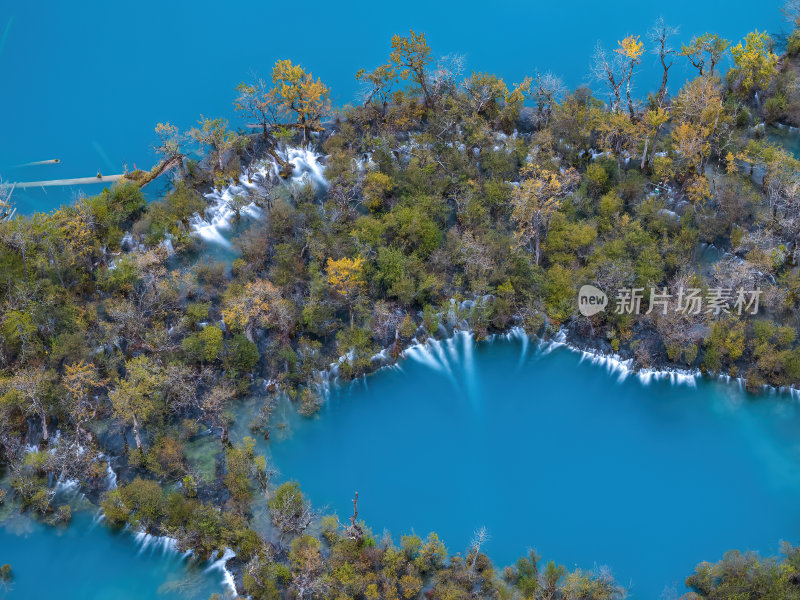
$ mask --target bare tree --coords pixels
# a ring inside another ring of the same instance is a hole
[[[537,71],[534,77],[529,95],[534,101],[537,107],[537,118],[540,126],[546,127],[555,105],[566,91],[566,87],[561,79],[549,72],[543,74]]]
[[[618,113],[621,109],[621,90],[624,85],[631,120],[635,119],[634,103],[631,95],[632,85],[632,78],[635,68],[640,64],[643,51],[643,44],[639,40],[639,36],[629,36],[618,42],[618,47],[614,49],[613,56],[609,56],[600,44],[596,46],[592,71],[597,78],[606,82],[613,98],[612,103],[612,110]]]
[[[439,98],[445,95],[454,93],[457,88],[463,72],[464,68],[465,59],[463,55],[455,54],[450,54],[439,59],[429,74],[429,79],[428,88],[431,95],[435,98]]]
[[[223,380],[212,388],[204,397],[201,405],[201,409],[205,417],[209,419],[216,426],[221,427],[221,440],[223,444],[229,444],[228,429],[228,418],[225,414],[225,409],[230,400],[235,397],[235,387],[227,380]]]
[[[786,21],[794,25],[794,27],[800,27],[800,0],[788,0],[781,10]]]
[[[477,570],[478,558],[481,552],[481,548],[489,539],[488,529],[484,526],[482,526],[473,533],[473,536],[470,542],[469,551],[467,562],[471,577],[475,578],[477,574]]]
[[[678,27],[673,27],[666,25],[662,17],[659,17],[649,32],[648,37],[654,46],[652,52],[658,56],[662,69],[662,81],[656,98],[658,107],[662,107],[667,93],[668,73],[673,63],[670,57],[675,53],[675,49],[670,44],[670,38],[678,33]]]
[[[596,46],[593,59],[592,72],[598,80],[605,81],[609,89],[611,99],[610,103],[613,111],[619,110],[621,103],[621,89],[624,82],[622,75],[619,71],[619,59],[617,55],[609,56],[607,52],[598,41]]]
[[[791,162],[785,161],[776,161],[769,166],[764,181],[764,187],[771,211],[772,221],[772,226],[786,244],[787,248],[791,249],[793,261],[797,261],[800,256],[800,175],[793,167]]]
[[[353,501],[353,514],[350,518],[350,526],[348,526],[347,533],[350,539],[360,542],[363,537],[363,529],[357,521],[358,515],[358,493],[356,490]]]

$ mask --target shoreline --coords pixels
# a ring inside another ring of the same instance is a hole
[[[792,400],[800,400],[800,387],[763,385],[759,394],[747,389],[745,377],[733,377],[728,374],[704,372],[699,368],[684,369],[666,364],[656,367],[636,367],[634,357],[626,358],[620,353],[606,352],[588,343],[581,344],[569,339],[569,330],[563,327],[550,337],[529,334],[518,324],[504,331],[490,333],[486,338],[479,340],[474,339],[474,334],[470,328],[456,328],[445,337],[428,336],[423,342],[413,337],[411,343],[393,357],[391,347],[386,347],[370,358],[382,362],[372,370],[346,382],[340,380],[338,374],[340,364],[348,359],[348,355],[342,355],[327,368],[314,374],[320,381],[310,381],[307,385],[318,385],[323,393],[323,397],[327,399],[331,387],[364,379],[385,369],[401,369],[399,361],[413,358],[407,354],[415,349],[430,353],[428,346],[445,343],[459,335],[471,335],[473,343],[492,342],[499,338],[524,340],[525,347],[532,343],[537,345],[537,351],[547,354],[558,348],[564,348],[580,356],[579,364],[587,361],[604,369],[610,377],[617,376],[617,381],[621,382],[634,375],[645,388],[651,383],[667,380],[674,385],[685,385],[696,388],[698,380],[715,381],[727,384],[736,383],[741,392],[753,397],[765,396],[786,396]]]

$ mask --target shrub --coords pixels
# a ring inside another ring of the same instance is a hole
[[[196,302],[187,304],[185,311],[185,317],[187,324],[192,325],[202,322],[207,321],[209,317],[210,307],[210,303],[198,303]]]
[[[794,56],[800,53],[800,30],[796,29],[789,35],[787,42],[786,51],[790,56]]]
[[[607,191],[610,178],[608,172],[600,162],[593,162],[588,166],[586,174],[587,180],[587,191],[594,197],[598,197]]]
[[[223,332],[218,326],[210,325],[198,332],[188,335],[182,342],[182,347],[188,358],[193,361],[198,362],[213,362],[219,358],[223,349]]]
[[[110,195],[109,206],[116,211],[120,217],[120,221],[125,221],[139,212],[146,206],[146,200],[143,193],[137,184],[131,183],[122,183],[114,186],[111,190]]]
[[[184,453],[182,444],[174,438],[168,437],[163,437],[152,447],[147,456],[147,464],[149,469],[159,476],[168,476],[173,477],[182,474],[184,470]]]
[[[0,568],[0,581],[6,583],[10,582],[13,578],[13,572],[12,567],[8,564],[3,564]]]
[[[257,345],[247,339],[246,335],[242,333],[238,333],[226,342],[225,355],[225,366],[234,376],[250,372],[259,361],[260,357]]]
[[[369,172],[364,179],[363,193],[365,204],[370,211],[376,212],[382,209],[385,201],[392,189],[392,182],[389,176],[383,173],[377,172]]]
[[[765,116],[768,123],[773,123],[782,119],[784,116],[788,105],[785,97],[782,93],[778,93],[767,99],[764,105]]]

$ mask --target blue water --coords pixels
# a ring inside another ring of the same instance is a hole
[[[435,56],[457,53],[466,55],[466,69],[499,73],[511,84],[538,69],[557,73],[572,87],[588,81],[592,52],[598,38],[609,48],[627,34],[644,34],[659,15],[681,28],[681,41],[710,29],[734,41],[755,28],[774,32],[782,29],[779,0],[764,3],[678,0],[668,3],[575,1],[566,6],[556,2],[509,2],[493,5],[475,2],[426,2],[414,0],[393,6],[359,0],[342,7],[314,0],[296,4],[281,2],[168,2],[141,0],[133,4],[89,0],[79,3],[49,2],[5,2],[0,9],[0,77],[4,91],[0,105],[0,176],[13,182],[119,173],[123,166],[149,167],[153,162],[154,126],[168,120],[186,129],[201,115],[224,116],[237,123],[232,104],[236,84],[256,74],[268,78],[274,60],[287,57],[307,67],[331,86],[335,106],[355,102],[358,90],[354,75],[359,68],[373,68],[388,58],[390,36],[413,29],[426,31]],[[15,198],[21,213],[50,209],[83,193],[98,193],[99,184],[76,188],[18,191]],[[655,56],[647,54],[634,93],[643,97],[661,82]],[[680,60],[672,70],[674,92],[689,72]],[[61,158],[59,165],[14,168],[24,162]]]
[[[159,598],[165,600],[207,600],[212,593],[226,594],[221,571],[209,568],[207,563],[198,566],[175,552],[153,547],[138,549],[129,533],[112,531],[101,524],[95,524],[89,515],[84,512],[75,515],[70,526],[66,528],[47,527],[22,516],[11,516],[0,524],[0,564],[10,563],[15,577],[7,587],[0,583],[0,598],[27,600],[59,598],[65,600],[138,600],[146,598]]]
[[[637,599],[657,599],[665,588],[682,590],[683,582],[700,560],[717,561],[731,548],[775,554],[782,539],[797,543],[800,532],[800,408],[787,397],[757,398],[745,395],[735,384],[699,381],[696,388],[656,381],[646,386],[633,376],[623,381],[563,348],[546,355],[524,350],[519,340],[475,345],[463,338],[423,361],[403,360],[400,370],[386,370],[333,394],[320,416],[311,420],[287,416],[288,428],[274,432],[270,449],[274,462],[284,476],[296,479],[316,506],[326,506],[344,519],[351,513],[353,492],[359,491],[359,513],[378,535],[387,527],[397,541],[402,534],[437,531],[451,553],[465,551],[474,530],[485,524],[492,538],[485,549],[498,565],[511,564],[530,547],[568,567],[606,565]]]

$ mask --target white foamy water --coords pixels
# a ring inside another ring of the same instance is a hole
[[[271,157],[253,163],[240,174],[238,181],[220,189],[216,189],[204,195],[210,202],[203,215],[196,214],[191,217],[189,222],[192,233],[207,242],[229,248],[230,242],[226,234],[230,231],[236,215],[233,206],[237,197],[242,197],[245,201],[250,200],[240,210],[240,215],[256,219],[263,218],[263,211],[256,203],[257,198],[266,194],[270,185],[277,181],[281,181],[279,163]],[[321,162],[322,156],[309,148],[287,148],[276,151],[280,158],[292,164],[294,168],[291,176],[286,182],[291,185],[301,186],[309,183],[316,190],[327,189],[328,183],[324,175],[325,166]]]
[[[227,568],[226,563],[237,555],[235,553],[231,548],[226,548],[221,557],[215,560],[212,558],[212,563],[206,568],[206,572],[215,571],[220,571],[223,575],[223,584],[236,596],[237,592],[233,575]]]
[[[139,555],[147,550],[151,552],[157,550],[164,554],[172,553],[173,552],[177,553],[177,540],[168,536],[157,536],[149,534],[143,531],[139,531],[134,534],[134,539],[136,544],[139,548]]]

